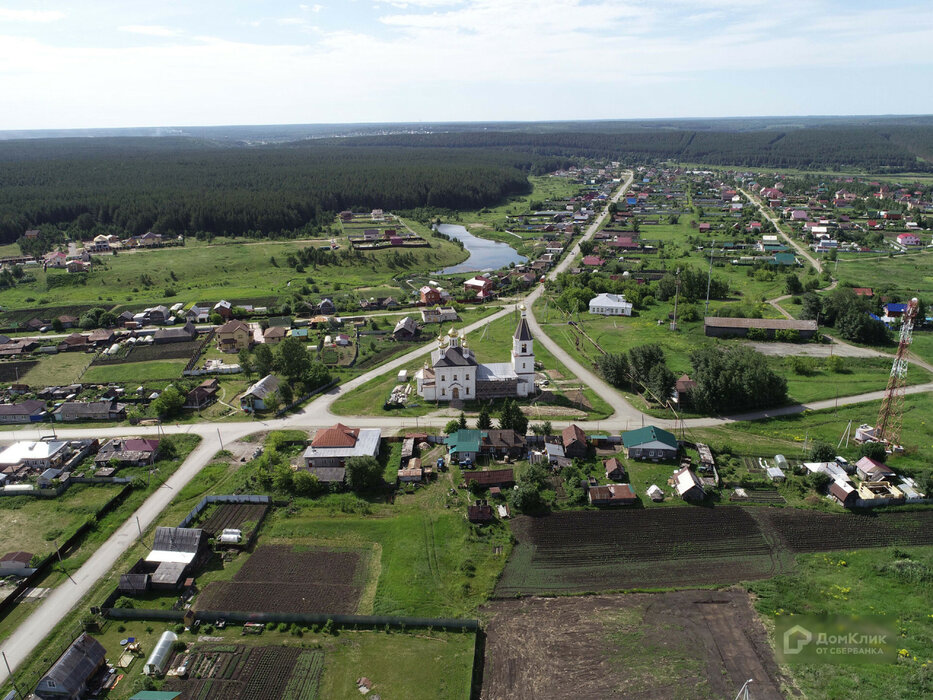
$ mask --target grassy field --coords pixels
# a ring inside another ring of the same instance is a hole
[[[790,614],[885,615],[898,633],[896,648],[905,650],[895,664],[864,664],[857,666],[827,664],[790,666],[788,670],[806,696],[832,698],[857,697],[926,698],[933,692],[933,618],[930,614],[930,601],[933,594],[933,547],[910,547],[906,552],[891,548],[861,550],[824,554],[798,555],[794,572],[768,580],[745,584],[755,596],[755,606],[769,626],[777,615]]]
[[[178,359],[176,360],[167,360],[109,364],[90,367],[81,378],[84,383],[127,382],[133,383],[147,381],[168,380],[180,378],[188,360]]]
[[[316,285],[324,295],[339,290],[364,290],[382,286],[399,294],[402,290],[392,279],[405,270],[434,270],[462,261],[467,255],[460,247],[442,239],[430,239],[431,248],[409,250],[414,260],[402,269],[393,262],[394,250],[368,252],[364,262],[348,265],[344,262],[310,269],[300,273],[286,265],[285,258],[310,243],[268,241],[233,243],[217,238],[211,245],[189,240],[185,247],[104,256],[86,278],[57,270],[31,272],[35,279],[0,293],[0,305],[11,309],[71,303],[87,303],[110,307],[123,303],[150,304],[166,301],[238,300],[262,297],[290,295],[304,285]],[[166,296],[165,290],[171,288],[177,296]],[[311,242],[315,246],[324,244],[324,240]]]
[[[91,517],[120,490],[123,486],[75,484],[59,497],[51,500],[25,496],[0,498],[0,518],[4,522],[0,532],[0,549],[3,553],[21,550],[44,555],[54,550],[54,539],[63,543],[87,518]]]
[[[80,352],[66,352],[41,358],[38,364],[19,380],[33,387],[64,385],[78,382],[93,358],[91,354]]]
[[[363,675],[373,681],[373,691],[382,697],[409,698],[413,700],[431,700],[443,698],[467,700],[470,696],[470,689],[475,639],[474,635],[436,632],[409,634],[347,631],[334,638],[324,640],[325,664],[319,697],[350,700],[361,697],[355,681]]]

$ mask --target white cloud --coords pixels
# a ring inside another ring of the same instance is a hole
[[[122,32],[159,37],[177,37],[183,35],[180,30],[158,25],[125,25],[117,28]]]
[[[802,0],[788,0],[779,12],[765,13],[738,0],[675,0],[676,8],[646,0],[415,0],[383,4],[375,25],[348,18],[325,31],[311,24],[311,4],[292,17],[231,16],[233,25],[254,27],[242,41],[232,41],[216,27],[182,25],[180,18],[156,12],[145,17],[154,23],[121,25],[122,32],[176,39],[170,42],[140,42],[130,47],[53,45],[41,37],[0,37],[0,94],[13,96],[23,108],[4,116],[0,128],[150,124],[259,123],[347,121],[574,118],[579,117],[698,116],[748,112],[749,95],[773,96],[772,105],[793,94],[818,97],[827,112],[871,104],[851,90],[851,81],[826,79],[865,70],[930,66],[933,58],[915,47],[933,45],[933,16],[919,17],[915,9],[902,7],[850,8],[838,23],[824,9]],[[911,91],[898,101],[900,111],[931,112],[933,103],[925,91]],[[764,72],[796,71],[802,82],[762,85],[756,77]],[[856,27],[878,27],[868,42]],[[931,75],[928,69],[913,78],[919,84]],[[705,79],[705,89],[692,87]],[[275,25],[299,30],[284,32]]]
[[[58,11],[24,10],[20,10],[0,8],[0,22],[19,22],[42,23],[51,22],[63,19],[66,15],[62,12]]]

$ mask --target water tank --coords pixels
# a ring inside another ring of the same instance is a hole
[[[147,675],[163,675],[166,664],[171,654],[173,644],[178,638],[174,632],[170,631],[164,631],[149,657],[144,667],[144,673]]]

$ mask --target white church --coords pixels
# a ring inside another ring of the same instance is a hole
[[[525,306],[520,305],[521,317],[514,334],[511,361],[500,363],[478,363],[463,334],[451,329],[447,335],[438,337],[438,348],[432,352],[430,365],[426,365],[415,374],[418,394],[428,401],[444,402],[509,397],[522,398],[535,394],[533,340],[525,315]]]

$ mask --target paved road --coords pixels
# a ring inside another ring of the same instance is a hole
[[[331,411],[332,404],[341,394],[409,363],[429,353],[436,345],[431,342],[356,378],[312,401],[300,412],[282,419],[262,421],[131,427],[57,429],[56,434],[64,438],[129,436],[187,433],[201,435],[202,441],[162,488],[158,489],[72,576],[75,582],[60,584],[0,647],[15,670],[54,628],[81,600],[98,580],[107,574],[138,535],[136,517],[144,532],[174,497],[213,457],[221,447],[254,432],[285,428],[315,429],[332,425],[337,418]],[[673,421],[653,418],[630,406],[618,392],[563,350],[543,332],[529,307],[544,291],[540,284],[527,298],[529,323],[537,341],[614,408],[615,413],[611,418],[597,422],[577,422],[584,429],[625,430],[643,421],[664,427],[673,427]],[[706,427],[830,408],[881,399],[883,390],[866,394],[723,417],[684,420],[685,427]],[[388,416],[353,417],[353,424],[362,427],[379,427],[388,432],[412,427],[443,424],[447,419],[439,414],[418,419]],[[492,321],[516,311],[513,304],[465,328],[467,333],[476,331]],[[8,434],[14,439],[35,439],[48,434],[49,430],[25,428]],[[579,243],[549,275],[551,279],[568,268],[579,252]],[[586,240],[593,236],[608,213],[608,206],[581,239]],[[908,394],[933,391],[931,383],[906,388]],[[616,201],[632,182],[631,173],[612,200]],[[9,677],[3,666],[0,670],[0,685]],[[558,428],[565,427],[567,421],[551,421]]]

